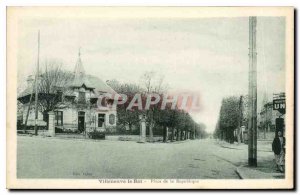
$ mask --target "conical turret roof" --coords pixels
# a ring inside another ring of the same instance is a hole
[[[88,88],[93,88],[90,83],[85,73],[85,71],[82,63],[80,49],[78,53],[78,58],[75,66],[74,73],[74,79],[72,85],[74,87],[82,87],[80,86],[84,85]]]

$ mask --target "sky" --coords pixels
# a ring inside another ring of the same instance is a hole
[[[24,18],[19,21],[18,30],[18,81],[20,85],[24,85],[27,75],[34,74],[37,56],[37,33],[40,29],[40,52],[41,68],[43,68],[43,61],[55,59],[63,63],[63,68],[67,70],[74,70],[79,48],[81,48],[81,57],[86,73],[97,76],[104,81],[114,79],[124,82],[139,83],[144,71],[154,71],[164,76],[164,81],[169,87],[169,91],[193,91],[200,94],[202,109],[197,113],[191,113],[194,119],[205,124],[208,132],[213,132],[215,127],[222,99],[228,96],[246,95],[248,91],[248,68],[249,26],[247,17],[238,18],[145,18],[141,19],[135,18],[86,18],[82,19],[62,18]],[[262,103],[262,99],[265,93],[270,101],[273,93],[285,91],[285,17],[258,17],[257,26],[258,111]]]

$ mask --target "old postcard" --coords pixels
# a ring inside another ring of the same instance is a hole
[[[7,7],[7,188],[12,189],[294,189],[294,11],[293,7]]]

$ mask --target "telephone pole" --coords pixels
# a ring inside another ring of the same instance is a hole
[[[39,61],[40,45],[40,31],[38,31],[38,49],[37,64],[37,68],[35,78],[35,125],[34,129],[35,131],[35,135],[38,135],[38,86],[39,70]]]
[[[243,121],[243,96],[240,96],[239,105],[239,112],[238,127],[238,136],[237,134],[238,144],[242,143],[241,142],[241,137],[242,131],[241,127],[243,124],[242,125]]]
[[[27,87],[32,87],[32,91],[30,97],[30,99],[28,107],[25,121],[24,126],[23,132],[26,133],[27,124],[28,120],[29,114],[31,107],[33,97],[34,89],[34,85],[30,86]],[[30,77],[28,80],[31,79]],[[35,84],[35,81],[34,82]]]
[[[249,110],[248,118],[249,116],[248,125],[249,136],[248,151],[248,165],[256,167],[257,165],[257,62],[256,41],[256,28],[257,18],[252,16],[250,17],[249,18],[249,108],[248,112]]]
[[[193,135],[193,139],[196,139],[196,122],[194,122]]]

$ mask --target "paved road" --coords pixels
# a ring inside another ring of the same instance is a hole
[[[226,178],[233,179],[239,178],[235,172],[236,167],[245,159],[245,152],[221,147],[212,140],[189,140],[184,142],[164,143],[149,143],[141,144],[133,142],[109,141],[75,140],[29,137],[18,136],[17,167],[17,172],[18,178],[179,178],[186,179],[190,178],[213,179],[222,179]]]

